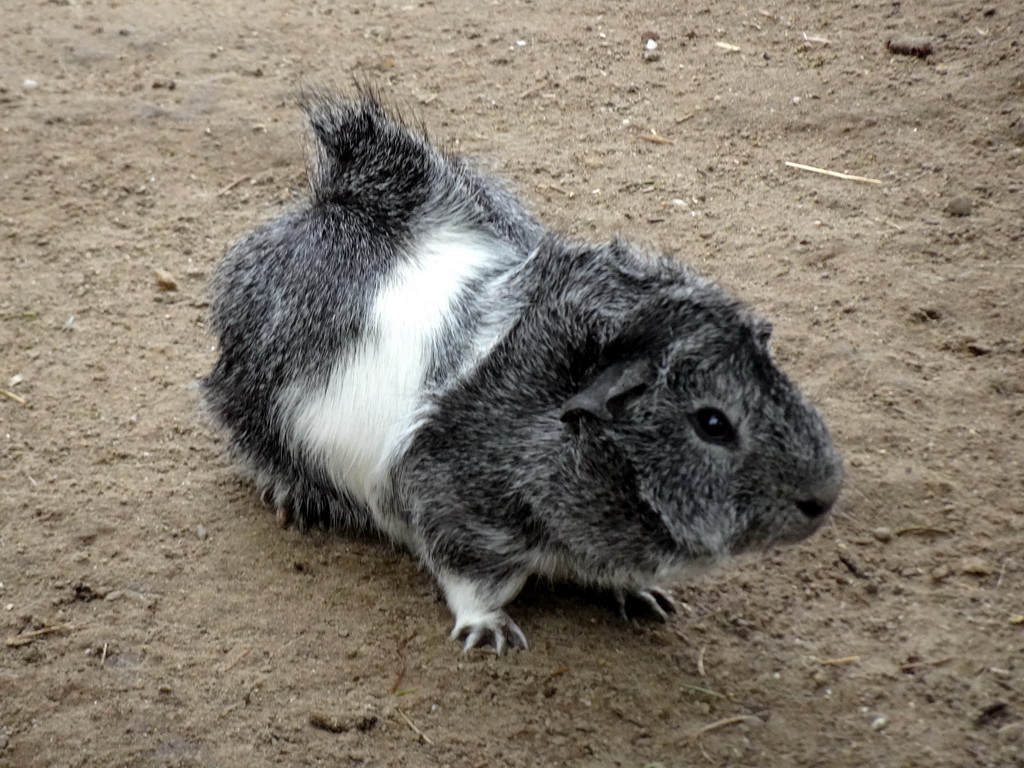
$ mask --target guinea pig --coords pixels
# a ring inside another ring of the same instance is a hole
[[[609,590],[623,606],[636,599],[663,619],[674,603],[657,585],[686,567],[715,563],[725,556],[800,541],[823,526],[841,491],[843,464],[821,416],[772,360],[769,325],[712,282],[669,256],[649,254],[620,239],[595,244],[570,240],[541,225],[503,185],[462,158],[436,147],[364,91],[349,99],[318,90],[303,97],[315,145],[308,200],[256,229],[230,249],[213,274],[210,324],[219,342],[219,359],[201,385],[207,407],[229,436],[231,449],[283,521],[376,532],[409,549],[435,577],[455,618],[451,637],[470,647],[527,647],[525,635],[505,611],[531,574]]]

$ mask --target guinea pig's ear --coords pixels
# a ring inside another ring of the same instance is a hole
[[[773,326],[769,321],[762,318],[755,318],[753,324],[755,338],[762,348],[768,351],[773,330]]]
[[[585,388],[567,400],[562,407],[560,417],[563,422],[576,415],[586,413],[603,421],[612,421],[628,398],[639,395],[654,381],[656,374],[654,365],[647,359],[612,363],[598,373]]]

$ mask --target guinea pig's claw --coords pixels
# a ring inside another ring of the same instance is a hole
[[[497,612],[470,622],[458,623],[450,635],[451,639],[464,641],[462,653],[467,653],[473,648],[492,647],[496,654],[501,655],[507,647],[528,649],[528,643],[524,633],[504,612]]]
[[[642,611],[663,622],[667,622],[670,614],[675,614],[677,610],[674,600],[664,591],[655,587],[632,591],[616,590],[615,594],[618,603],[620,614],[625,620],[630,618],[630,606],[639,603],[642,607]]]
[[[673,598],[667,593],[657,588],[652,587],[644,593],[645,600],[653,600],[662,611],[662,618],[667,621],[669,614],[674,614],[678,612],[676,604]]]

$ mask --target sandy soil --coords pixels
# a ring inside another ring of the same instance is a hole
[[[152,2],[6,0],[0,30],[0,644],[0,766],[450,765],[1023,766],[1024,755],[1024,9],[1019,0],[839,3],[548,2]],[[623,235],[679,254],[775,320],[778,358],[824,411],[848,460],[848,484],[833,525],[804,545],[741,561],[672,588],[683,609],[668,625],[627,623],[584,594],[537,585],[513,606],[533,648],[500,658],[448,642],[449,613],[413,560],[381,544],[340,534],[281,530],[224,457],[222,441],[197,410],[191,383],[211,366],[214,349],[205,328],[207,275],[230,242],[304,193],[304,128],[293,97],[302,82],[350,83],[353,74],[372,81],[441,139],[490,161],[552,226],[582,238]],[[935,49],[925,58],[890,52],[887,40],[922,35]],[[785,160],[877,179],[875,185],[785,166]],[[646,32],[660,35],[654,55],[643,55]],[[161,289],[155,270],[172,275],[177,290]]]

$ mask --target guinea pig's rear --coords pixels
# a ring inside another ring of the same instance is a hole
[[[314,138],[309,200],[253,231],[230,250],[214,272],[210,324],[219,341],[220,358],[201,384],[206,406],[229,435],[231,449],[285,522],[397,532],[388,474],[422,397],[424,370],[436,376],[456,369],[478,315],[460,310],[459,294],[492,273],[507,271],[509,260],[532,247],[544,231],[509,193],[459,159],[438,150],[421,135],[398,122],[368,92],[351,101],[312,89],[303,100]],[[399,316],[411,306],[421,310],[435,288],[433,319]],[[338,390],[340,383],[359,390],[374,407],[361,409],[360,397]],[[380,340],[398,325],[403,334]],[[446,246],[447,254],[429,253]],[[432,336],[445,335],[445,346]]]

